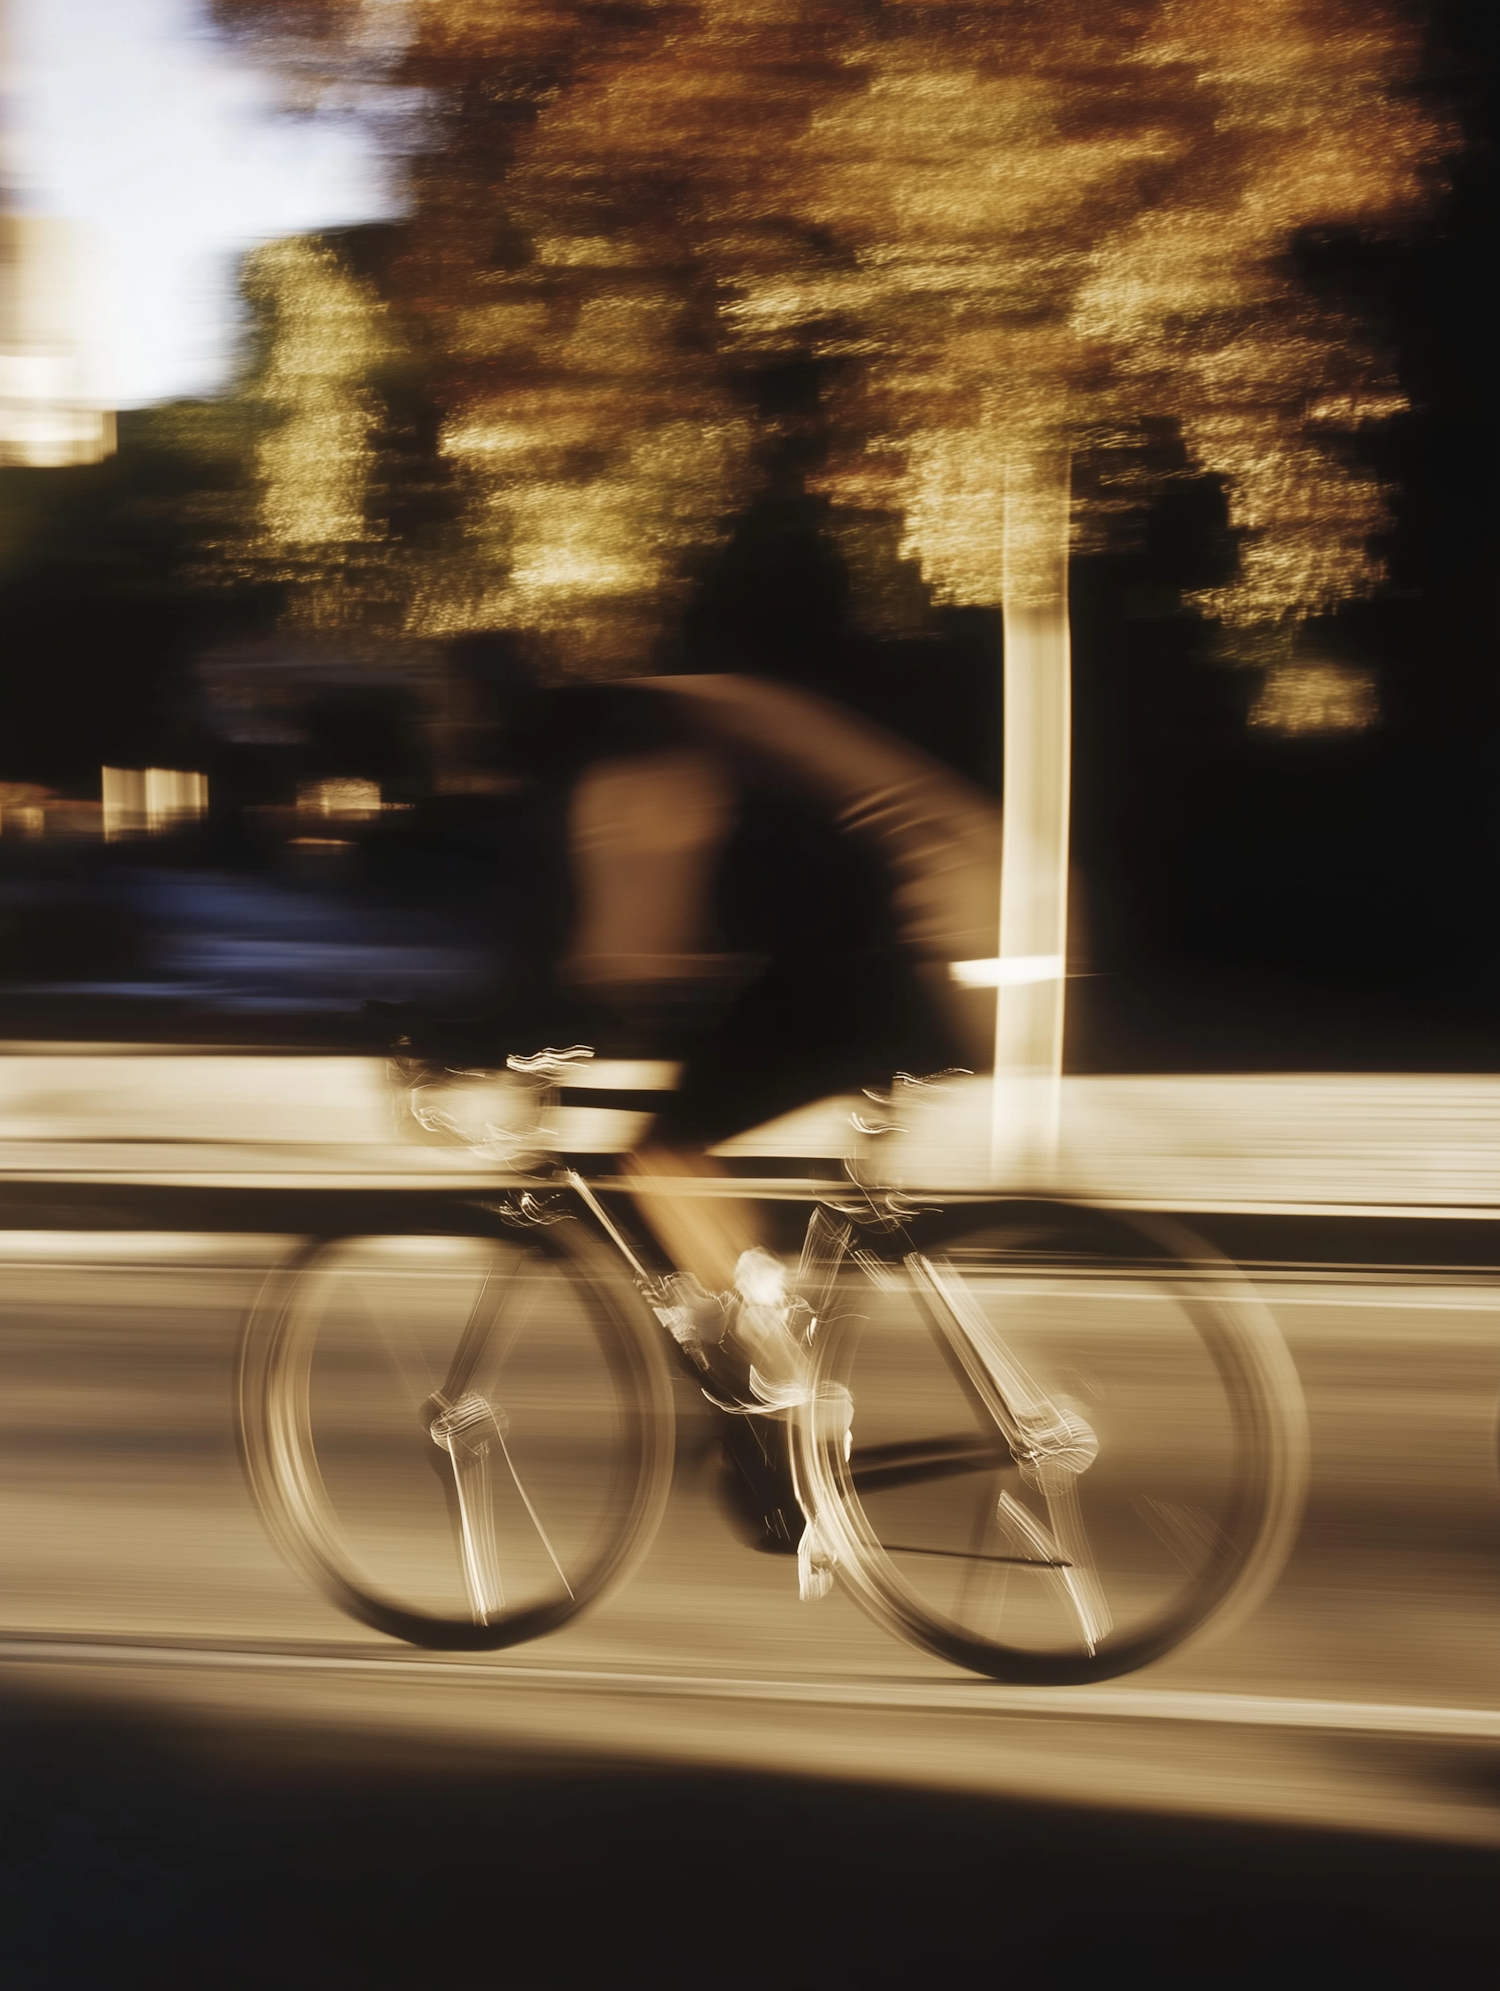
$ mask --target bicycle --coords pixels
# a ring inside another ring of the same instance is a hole
[[[335,1224],[275,1273],[245,1324],[237,1420],[247,1479],[270,1532],[288,1560],[357,1620],[419,1647],[496,1650],[553,1632],[620,1584],[648,1550],[667,1499],[673,1456],[672,1360],[713,1405],[745,1508],[760,1511],[767,1544],[797,1554],[804,1596],[839,1582],[875,1620],[900,1637],[968,1670],[1004,1681],[1062,1685],[1116,1677],[1242,1618],[1263,1598],[1287,1559],[1300,1517],[1307,1465],[1306,1421],[1296,1374],[1274,1322],[1233,1267],[1173,1220],[1062,1199],[892,1193],[852,1160],[842,1181],[794,1192],[814,1204],[780,1313],[804,1355],[801,1385],[778,1392],[741,1362],[742,1386],[728,1397],[677,1277],[636,1233],[623,1184],[586,1176],[545,1150],[545,1119],[585,1049],[511,1060],[507,1075],[459,1074],[411,1092],[416,1123],[435,1138],[461,1138],[509,1171],[494,1197],[457,1202],[369,1236]],[[451,1111],[459,1080],[502,1106],[498,1121]]]

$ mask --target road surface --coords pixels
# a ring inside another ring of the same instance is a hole
[[[890,1639],[840,1594],[813,1606],[797,1602],[794,1565],[744,1548],[721,1512],[711,1430],[684,1386],[677,1477],[666,1523],[649,1559],[622,1595],[545,1643],[481,1658],[416,1653],[349,1622],[284,1566],[264,1535],[241,1482],[229,1409],[236,1334],[245,1307],[290,1239],[258,1235],[0,1233],[0,1486],[7,1523],[0,1546],[0,1648],[11,1683],[180,1719],[197,1708],[334,1726],[354,1734],[566,1746],[621,1760],[863,1779],[918,1787],[1350,1829],[1500,1847],[1500,1813],[1486,1784],[1500,1760],[1500,1483],[1494,1460],[1500,1385],[1500,1276],[1478,1271],[1283,1267],[1260,1275],[1303,1376],[1312,1422],[1315,1480],[1299,1548],[1271,1600],[1225,1642],[1176,1655],[1131,1679],[1089,1690],[1016,1690],[971,1679]]]

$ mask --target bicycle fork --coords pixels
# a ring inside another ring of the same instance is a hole
[[[1112,1627],[1111,1613],[1095,1574],[1077,1483],[1098,1457],[1097,1434],[1077,1412],[1056,1402],[1024,1368],[998,1329],[979,1309],[958,1275],[915,1252],[905,1260],[910,1275],[954,1357],[1004,1439],[1024,1479],[1042,1494],[1049,1515],[1046,1526],[1005,1489],[997,1502],[996,1520],[1032,1563],[1053,1573],[1078,1623],[1079,1633],[1091,1656]]]
[[[491,1483],[492,1446],[497,1448],[538,1538],[569,1598],[575,1595],[506,1445],[510,1420],[500,1407],[472,1391],[450,1402],[439,1394],[427,1406],[437,1410],[428,1427],[433,1443],[450,1458],[458,1510],[462,1569],[474,1621],[486,1625],[504,1609],[504,1592],[495,1533]]]

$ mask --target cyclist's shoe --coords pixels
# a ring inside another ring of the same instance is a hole
[[[764,1266],[746,1263],[753,1259],[766,1260],[779,1282],[785,1276],[767,1253],[743,1254],[740,1263],[747,1275],[731,1293],[708,1294],[691,1275],[675,1275],[663,1281],[654,1303],[657,1314],[702,1377],[705,1395],[719,1410],[752,1416],[784,1409],[806,1400],[805,1355],[786,1328],[788,1306],[774,1296]]]
[[[715,1370],[713,1355],[722,1342],[727,1324],[725,1297],[707,1293],[691,1275],[674,1275],[662,1281],[658,1293],[652,1295],[655,1313],[697,1369],[707,1374]]]
[[[808,1401],[811,1385],[810,1363],[807,1347],[795,1330],[796,1303],[788,1294],[786,1268],[770,1253],[757,1247],[741,1254],[736,1267],[736,1301],[730,1329],[734,1341],[749,1359],[749,1381],[756,1404],[767,1410],[787,1410]]]
[[[800,1306],[787,1295],[785,1267],[769,1253],[757,1248],[739,1256],[734,1291],[711,1296],[691,1276],[677,1275],[663,1282],[656,1311],[698,1371],[704,1396],[719,1410],[728,1413],[721,1440],[725,1465],[723,1492],[729,1516],[742,1540],[764,1552],[798,1557],[800,1593],[807,1599],[824,1595],[832,1584],[833,1554],[802,1513],[791,1467],[791,1434],[783,1413],[809,1401],[811,1381],[809,1352],[795,1330]]]
[[[732,1328],[739,1307],[736,1293],[708,1294],[691,1275],[675,1275],[663,1281],[654,1304],[658,1316],[696,1369],[705,1397],[719,1410],[741,1415],[762,1413],[767,1407],[756,1389],[753,1365]]]
[[[816,1519],[806,1523],[798,1545],[799,1596],[801,1601],[816,1601],[828,1595],[833,1586],[835,1569],[838,1559],[836,1552]]]
[[[725,1419],[721,1431],[722,1474],[720,1492],[725,1513],[740,1541],[760,1552],[785,1556],[796,1555],[807,1525],[797,1500],[790,1462],[788,1426],[763,1416],[741,1415]]]

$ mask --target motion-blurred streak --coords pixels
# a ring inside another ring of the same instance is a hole
[[[1443,1211],[1491,1216],[1500,1210],[1500,1076],[1287,1075],[1072,1077],[1062,1083],[1062,1135],[1055,1187],[1103,1198],[1188,1210]],[[424,1144],[382,1060],[348,1057],[162,1053],[0,1047],[0,1177],[89,1176],[182,1182],[197,1170],[269,1176],[311,1172],[333,1187],[342,1176],[496,1180],[467,1150]],[[991,1186],[989,1081],[959,1079],[930,1090],[897,1088],[894,1134],[865,1138],[850,1123],[864,1101],[834,1097],[728,1140],[715,1152],[751,1169],[756,1161],[852,1161],[865,1178],[900,1188],[975,1191]],[[584,1099],[551,1110],[560,1149],[600,1156],[625,1152],[641,1140],[649,1115]],[[600,1060],[569,1078],[570,1092],[668,1094],[677,1068],[651,1060]]]

